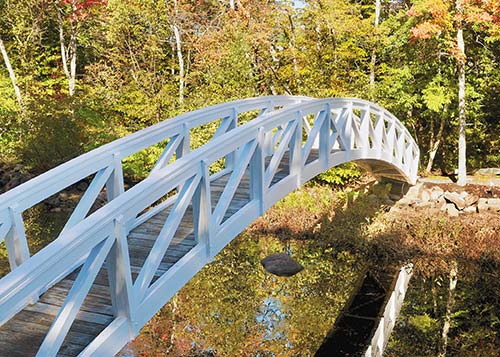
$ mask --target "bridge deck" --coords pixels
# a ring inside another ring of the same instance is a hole
[[[19,357],[35,356],[42,342],[76,278],[77,270],[44,293],[36,303],[27,307],[0,328],[0,356]],[[102,268],[81,308],[79,313],[57,356],[76,356],[100,333],[114,320],[106,267]],[[149,253],[171,208],[167,208],[132,230],[128,235],[128,242],[133,280],[135,280]],[[194,247],[195,243],[192,220],[192,208],[190,205],[155,275],[153,282],[157,279]],[[249,175],[247,170],[223,219],[228,218],[249,202]],[[216,205],[230,174],[226,174],[211,182],[212,208]],[[288,156],[286,152],[275,175],[272,184],[279,181],[288,174]],[[312,150],[309,160],[317,159],[317,150]]]

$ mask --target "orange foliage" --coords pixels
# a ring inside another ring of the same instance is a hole
[[[435,35],[439,35],[441,32],[441,27],[434,23],[429,21],[424,21],[426,22],[421,23],[414,27],[410,30],[410,37],[412,41],[419,39],[430,39],[431,37]]]

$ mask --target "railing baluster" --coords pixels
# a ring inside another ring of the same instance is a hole
[[[81,269],[67,296],[65,301],[58,314],[54,320],[37,353],[37,357],[55,356],[60,348],[66,336],[70,329],[72,324],[100,269],[114,241],[113,237],[108,237],[93,248]]]
[[[322,163],[322,167],[325,171],[329,167],[330,147],[330,136],[331,114],[331,109],[329,104],[326,104],[326,107],[324,111],[324,118],[319,135],[319,158]]]
[[[11,269],[14,270],[27,260],[30,256],[22,213],[18,210],[17,206],[11,206],[9,209],[10,218],[11,222],[10,229],[5,238],[5,242],[8,253],[8,257]]]
[[[182,141],[180,134],[176,134],[171,137],[169,142],[168,143],[165,147],[150,173],[150,175],[164,167],[169,161]]]
[[[213,213],[213,224],[220,225],[235,193],[245,172],[257,144],[255,140],[252,140],[241,147],[241,153],[237,165],[233,167],[233,171],[225,186]]]
[[[209,176],[209,164],[207,160],[202,160],[200,164],[201,178],[196,191],[193,197],[193,209],[194,231],[195,241],[199,244],[206,246],[207,258],[210,262],[213,258],[211,246],[211,239],[212,235],[210,229],[210,224],[212,212],[211,207],[210,174]]]
[[[176,153],[176,160],[178,160],[189,153],[190,151],[190,132],[189,128],[185,122],[183,126],[181,143],[177,146]]]
[[[127,318],[133,326],[135,319],[133,315],[134,297],[132,290],[132,279],[130,265],[130,260],[127,239],[127,226],[121,215],[114,222],[114,235],[116,240],[111,249],[107,260],[108,266],[108,276],[113,308],[117,317],[122,316]]]
[[[141,301],[153,278],[170,244],[179,225],[198,186],[201,176],[198,172],[182,184],[182,188],[179,192],[178,197],[167,218],[138,276],[134,284],[134,288],[136,296],[137,302]]]
[[[99,193],[102,189],[113,173],[113,165],[111,165],[105,168],[104,168],[97,172],[92,181],[72,213],[61,232],[61,233],[70,228],[85,218],[95,201]]]
[[[264,164],[265,156],[264,152],[265,148],[265,136],[264,127],[259,127],[257,135],[257,145],[255,149],[254,154],[250,162],[250,199],[259,201],[259,213],[262,214],[264,213],[264,206],[265,174],[265,166]]]
[[[227,129],[227,132],[231,131],[237,127],[238,116],[238,112],[236,106],[232,111],[231,116],[231,120],[229,125]],[[235,157],[235,152],[232,152],[225,156],[225,168],[230,170],[234,169],[235,161],[236,155]]]
[[[288,121],[287,126],[282,135],[281,140],[277,148],[272,157],[265,174],[265,181],[266,187],[271,186],[272,180],[278,168],[282,158],[286,150],[289,146],[290,141],[297,125],[297,123],[294,119],[290,121]]]
[[[114,169],[106,184],[108,203],[120,195],[124,192],[124,186],[122,165],[121,156],[119,152],[113,154],[113,165]]]
[[[296,177],[296,182],[298,188],[301,183],[301,176],[303,163],[302,160],[302,137],[303,131],[302,127],[303,123],[303,114],[299,111],[296,115],[296,124],[294,132],[290,141],[290,145],[289,152],[290,153],[289,160],[289,171],[290,175]]]
[[[360,120],[361,120],[359,132],[360,136],[360,141],[361,147],[364,153],[366,154],[370,148],[369,142],[370,134],[370,116],[369,107],[367,106],[361,110],[361,115]]]

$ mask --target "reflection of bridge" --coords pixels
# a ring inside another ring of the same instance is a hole
[[[326,169],[350,161],[355,161],[378,176],[415,183],[420,151],[409,133],[393,115],[372,103],[356,99],[317,99],[284,96],[256,98],[232,102],[188,113],[143,130],[76,158],[0,196],[0,239],[5,241],[12,271],[0,280],[0,350],[4,356],[115,355],[163,305],[228,243],[275,202]],[[31,207],[77,182],[90,176],[92,180],[57,239],[30,257],[22,214]],[[124,192],[122,161],[125,157],[154,145],[165,147],[148,178]],[[190,132],[210,123],[217,128],[212,138],[203,146],[190,152]],[[88,215],[102,189],[106,191],[109,203]]]

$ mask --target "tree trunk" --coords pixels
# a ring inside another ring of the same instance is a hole
[[[292,15],[288,13],[288,17],[290,26],[290,41],[289,45],[292,51],[292,58],[293,68],[295,80],[295,90],[297,94],[300,85],[300,81],[299,74],[297,57],[296,52],[296,46],[295,27],[293,21]]]
[[[463,36],[462,21],[463,9],[460,0],[456,0],[456,7],[459,18],[457,21],[457,44],[459,52],[457,61],[458,69],[458,73],[459,91],[458,95],[459,107],[459,138],[458,147],[459,151],[458,168],[458,179],[457,184],[463,187],[466,183],[466,108],[466,102],[465,85],[466,81],[465,72],[465,48]]]
[[[73,24],[72,27],[72,31],[70,39],[69,47],[70,63],[70,75],[68,79],[69,87],[69,95],[72,96],[74,95],[76,84],[76,73],[77,57],[77,53],[76,28]]]
[[[443,326],[441,338],[441,343],[440,348],[439,357],[445,357],[448,344],[448,335],[451,324],[451,313],[453,308],[454,302],[454,294],[456,289],[458,269],[457,262],[453,260],[450,271],[449,282],[448,300],[447,300],[445,320]]]
[[[2,54],[3,58],[3,59],[7,68],[14,91],[19,105],[22,111],[24,108],[24,103],[21,94],[20,90],[17,84],[17,80],[15,74],[11,65],[11,63],[4,45],[2,38],[0,36],[0,50]]]
[[[75,91],[76,83],[77,48],[77,33],[76,24],[72,23],[71,26],[71,30],[70,41],[67,47],[65,43],[64,30],[64,26],[62,17],[61,12],[62,10],[58,9],[59,35],[61,55],[63,69],[68,81],[68,87],[69,95],[73,96]],[[77,9],[73,3],[73,5],[73,12]],[[68,68],[68,58],[70,63]]]
[[[177,25],[173,23],[172,27],[175,37],[177,57],[178,57],[179,73],[179,104],[184,104],[184,96],[185,78],[184,61],[182,51],[182,41],[180,31]]]
[[[185,77],[185,71],[184,60],[182,50],[182,40],[180,28],[177,24],[177,18],[179,14],[178,5],[177,0],[174,0],[174,17],[171,25],[170,25],[174,33],[175,40],[176,46],[176,51],[178,60],[179,70],[179,104],[183,105],[184,101]],[[166,0],[166,3],[168,7],[168,1]]]
[[[374,90],[375,86],[375,75],[376,57],[377,59],[376,52],[376,45],[372,50],[371,60],[370,67],[370,74],[369,81],[370,89]],[[381,0],[376,0],[375,5],[375,17],[374,24],[376,30],[379,24],[381,7]]]

